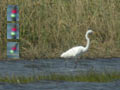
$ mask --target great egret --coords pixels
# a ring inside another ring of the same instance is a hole
[[[77,62],[77,58],[82,54],[88,50],[90,44],[90,39],[88,38],[88,34],[92,33],[93,32],[92,30],[88,30],[85,35],[85,37],[87,41],[86,47],[83,46],[76,46],[76,47],[74,47],[66,51],[67,51],[62,53],[61,56],[60,56],[61,58],[75,58],[76,59],[76,62]],[[76,64],[77,64],[77,63]]]

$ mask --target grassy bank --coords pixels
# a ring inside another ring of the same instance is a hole
[[[50,80],[59,81],[63,81],[78,82],[111,82],[116,80],[120,80],[120,73],[116,72],[108,73],[105,72],[101,73],[91,72],[87,72],[89,73],[84,73],[83,75],[83,73],[76,75],[63,75],[52,73],[54,74],[47,75],[43,75],[27,76],[28,77],[24,76],[16,76],[14,75],[10,77],[11,76],[0,77],[0,82],[4,82],[11,83],[19,84],[22,83],[20,84],[28,83],[37,82],[41,80]]]
[[[6,58],[6,46],[8,41],[11,41],[6,39],[6,23],[7,25],[6,17],[7,5],[18,5],[19,7],[20,21],[19,20],[20,28],[20,40],[18,40],[20,43],[20,53],[22,58],[34,59],[35,58],[54,58],[59,57],[62,52],[74,46],[79,45],[86,45],[86,41],[84,35],[88,28],[89,28],[93,29],[95,33],[94,34],[90,36],[91,40],[90,48],[89,51],[82,57],[89,58],[95,58],[100,57],[98,58],[120,57],[120,16],[120,1],[118,0],[1,0],[0,3],[0,59]]]

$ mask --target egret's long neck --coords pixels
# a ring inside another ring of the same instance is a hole
[[[87,51],[89,47],[90,43],[90,39],[88,38],[88,34],[90,33],[86,33],[85,38],[86,36],[87,43],[85,49],[85,51]]]

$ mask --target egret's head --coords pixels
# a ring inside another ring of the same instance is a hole
[[[93,33],[93,30],[88,30],[87,33]]]

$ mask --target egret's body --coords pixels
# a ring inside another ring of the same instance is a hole
[[[90,43],[90,39],[88,38],[88,34],[89,34],[93,32],[92,30],[88,30],[85,35],[87,41],[87,45],[85,47],[81,46],[77,46],[70,49],[63,53],[62,53],[60,57],[63,58],[77,58],[82,54],[88,50]]]
[[[78,56],[84,52],[84,47],[82,46],[77,46],[75,47],[74,47],[63,53],[62,53],[61,57],[66,58],[73,58]]]

